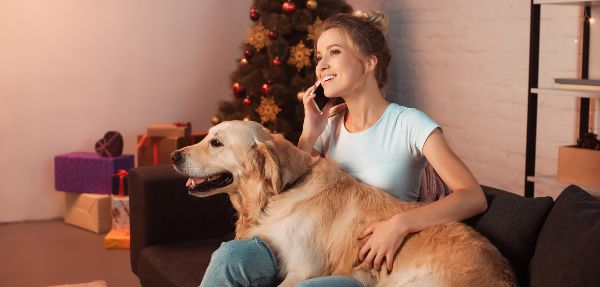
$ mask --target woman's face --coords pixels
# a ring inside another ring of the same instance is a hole
[[[323,86],[326,97],[344,97],[350,95],[352,90],[356,87],[364,84],[363,63],[354,56],[351,51],[338,28],[333,28],[323,32],[319,38],[317,44],[316,59],[317,63],[316,70],[316,75]]]

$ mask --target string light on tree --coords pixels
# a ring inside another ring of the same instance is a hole
[[[211,123],[214,125],[216,125],[220,123],[221,122],[220,118],[216,115],[214,115],[211,119]]]

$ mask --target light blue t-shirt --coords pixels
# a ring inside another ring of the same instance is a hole
[[[394,103],[390,103],[379,120],[371,127],[361,132],[351,133],[346,130],[344,123],[345,112],[330,118],[324,131],[317,140],[314,146],[315,150],[335,162],[345,171],[362,182],[381,189],[402,200],[411,202],[418,200],[419,196],[421,173],[426,162],[423,152],[423,147],[427,138],[435,128],[440,126],[424,113],[416,109],[404,107]]]

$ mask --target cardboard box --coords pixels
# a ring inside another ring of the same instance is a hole
[[[55,190],[60,191],[79,193],[111,194],[113,187],[112,179],[114,174],[119,170],[128,170],[134,167],[134,155],[125,155],[110,158],[101,156],[92,152],[73,152],[55,156]]]
[[[111,215],[111,199],[109,195],[97,194],[85,194],[71,193],[67,192],[65,197],[66,201],[66,212],[64,218],[66,223],[77,226],[96,233],[103,233],[108,231],[112,228]]]
[[[168,164],[172,164],[170,154],[176,150],[190,145],[193,137],[146,137],[143,135],[138,135],[138,140],[137,161],[138,167],[145,166]]]
[[[585,149],[574,146],[560,146],[558,153],[558,167],[557,180],[561,182],[574,184],[586,187],[600,187],[600,151],[598,150]]]
[[[150,137],[190,137],[191,131],[191,126],[190,122],[177,122],[175,123],[151,124],[147,129],[147,135]]]
[[[108,233],[104,239],[104,249],[130,249],[130,230],[121,230],[113,229]]]

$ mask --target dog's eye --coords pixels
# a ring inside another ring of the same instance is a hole
[[[210,145],[214,147],[220,147],[224,145],[220,142],[220,141],[216,139],[212,139],[210,142]]]

